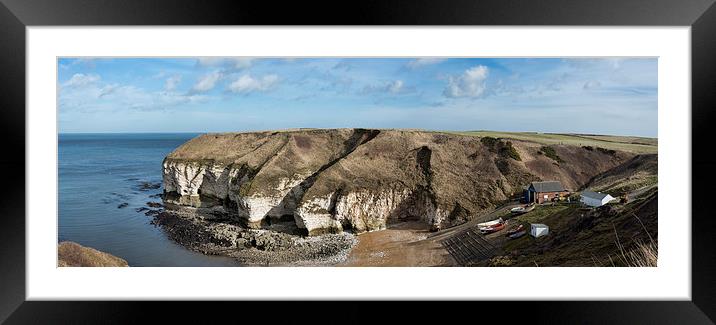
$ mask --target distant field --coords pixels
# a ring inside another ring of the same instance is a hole
[[[626,136],[592,135],[590,134],[562,134],[552,133],[518,132],[482,131],[430,131],[418,129],[384,129],[387,130],[395,130],[444,133],[483,137],[488,136],[498,138],[504,138],[535,142],[547,145],[562,144],[582,146],[590,146],[625,151],[640,154],[658,153],[658,138],[653,138]],[[250,131],[227,133],[222,134],[252,133],[263,132],[290,132],[316,130],[322,130],[318,128],[301,128],[297,129],[270,130],[258,131]]]
[[[650,138],[623,136],[589,135],[565,134],[538,133],[530,132],[509,132],[487,131],[448,131],[447,133],[476,136],[482,137],[487,136],[499,138],[507,138],[519,140],[536,142],[548,145],[559,144],[600,147],[602,148],[626,151],[640,154],[649,153],[658,153],[657,138]]]

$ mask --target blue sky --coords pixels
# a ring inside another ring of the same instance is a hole
[[[579,59],[541,58],[233,58],[208,57],[204,58],[61,58],[58,62],[59,132],[215,132],[278,129],[306,127],[321,128],[354,127],[387,128],[413,128],[437,130],[482,130],[586,133],[648,136],[657,137],[657,58],[597,58]]]

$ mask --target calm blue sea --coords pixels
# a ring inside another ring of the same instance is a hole
[[[208,256],[188,250],[168,239],[161,229],[149,223],[152,218],[137,210],[150,201],[160,202],[162,199],[149,197],[162,192],[162,188],[143,191],[138,189],[142,182],[158,183],[162,181],[161,164],[164,157],[178,146],[198,134],[59,134],[59,241],[69,240],[110,253],[127,260],[130,266],[238,266],[231,258]],[[124,203],[128,203],[126,207],[117,208]]]

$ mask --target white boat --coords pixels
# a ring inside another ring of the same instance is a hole
[[[485,228],[493,226],[500,224],[504,222],[502,218],[501,217],[497,219],[490,221],[477,224],[478,228]]]
[[[523,206],[517,207],[510,209],[511,213],[516,214],[522,214],[533,210],[536,207],[533,205],[526,205],[528,206]]]

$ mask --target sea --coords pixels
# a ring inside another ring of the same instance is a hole
[[[131,267],[199,267],[240,266],[235,260],[227,257],[211,256],[192,251],[170,240],[161,228],[151,224],[152,217],[139,210],[150,202],[162,202],[157,194],[162,193],[162,161],[171,151],[198,134],[181,133],[113,134],[58,134],[58,241],[73,241],[125,259]]]

